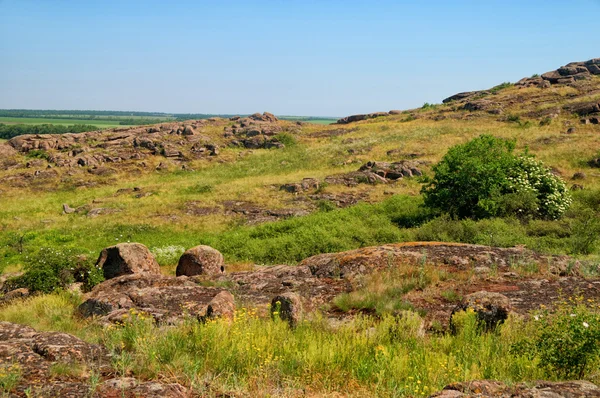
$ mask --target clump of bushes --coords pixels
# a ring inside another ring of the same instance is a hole
[[[422,190],[425,205],[431,209],[459,218],[469,218],[478,219],[502,216],[515,216],[519,218],[559,219],[570,205],[572,200],[564,182],[541,163],[526,153],[518,155],[514,153],[515,141],[498,138],[488,135],[482,135],[469,142],[452,147],[440,162],[432,168],[436,176]]]
[[[584,302],[583,297],[577,297],[562,302],[554,313],[549,313],[548,309],[542,309],[539,313],[534,315],[533,321],[537,323],[535,335],[521,340],[513,345],[512,350],[516,354],[529,356],[531,359],[538,358],[538,366],[560,378],[567,379],[583,379],[590,370],[596,369],[600,358],[600,314],[593,306],[594,302]]]
[[[6,288],[27,288],[32,292],[49,293],[58,289],[65,289],[71,284],[77,282],[82,282],[84,291],[89,291],[96,285],[104,280],[103,274],[101,269],[95,266],[93,261],[69,249],[62,250],[50,248],[41,248],[39,251],[27,257],[27,261],[24,267],[24,273],[17,277],[11,279],[6,282]]]

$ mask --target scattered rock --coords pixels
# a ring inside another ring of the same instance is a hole
[[[478,380],[468,382],[454,383],[447,386],[440,392],[431,395],[432,398],[466,398],[470,397],[487,398],[540,398],[544,397],[551,398],[559,398],[600,397],[600,388],[592,383],[585,381],[556,382],[538,381],[533,384],[525,383],[509,386],[501,382],[489,380]]]
[[[330,184],[342,184],[348,186],[355,186],[362,183],[373,184],[392,182],[406,177],[421,176],[422,173],[418,166],[424,162],[416,161],[403,161],[391,163],[387,162],[373,161],[368,162],[360,167],[358,171],[337,175],[330,176],[326,177],[325,181]]]
[[[312,189],[318,189],[320,184],[318,179],[312,178],[304,178],[301,183],[297,183],[285,184],[280,186],[280,190],[283,190],[287,192],[294,193],[298,193],[306,191]]]
[[[298,294],[291,292],[287,292],[272,298],[270,309],[272,316],[277,316],[282,320],[288,322],[291,327],[295,327],[302,319],[303,313],[302,302]]]
[[[73,208],[72,208],[67,204],[63,204],[63,213],[66,214],[70,214],[75,213],[76,210]]]
[[[228,291],[221,291],[209,302],[204,319],[222,318],[229,319],[233,319],[235,312],[235,300],[233,295]]]
[[[389,113],[385,112],[377,112],[375,113],[365,114],[361,114],[348,116],[338,120],[335,124],[347,124],[359,121],[376,118],[376,117],[389,116]]]
[[[152,398],[186,398],[190,397],[190,393],[188,389],[181,385],[176,383],[165,384],[152,381],[143,382],[132,378],[122,378],[118,379],[110,379],[105,381],[97,388],[96,392],[97,396],[106,397],[139,398],[137,397]]]
[[[584,190],[584,186],[580,184],[573,184],[570,188],[571,191],[577,191]]]
[[[0,303],[6,303],[13,300],[28,297],[30,294],[29,289],[25,288],[17,288],[19,289],[15,289],[8,292],[2,296],[0,296]]]
[[[123,243],[103,249],[95,265],[102,268],[105,279],[109,279],[124,275],[132,274],[147,273],[156,275],[160,275],[160,267],[153,255],[146,246],[138,243]]]
[[[475,311],[479,320],[484,323],[487,330],[492,330],[500,323],[504,322],[508,317],[508,315],[511,311],[511,307],[510,300],[503,294],[493,292],[481,291],[466,296],[463,300],[452,313],[450,321],[450,326],[453,331],[455,327],[452,319],[455,313],[470,309]]]
[[[219,274],[225,272],[224,259],[222,254],[214,248],[204,245],[200,245],[188,250],[180,257],[176,271],[176,276],[192,276],[205,274],[210,275]]]

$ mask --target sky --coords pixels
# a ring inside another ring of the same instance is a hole
[[[345,1],[330,0],[228,1],[86,0],[0,0],[0,109],[82,109],[186,113],[243,114],[267,111],[281,115],[343,116],[351,114],[415,108],[426,102],[437,103],[458,92],[489,88],[495,85],[552,70],[570,62],[600,57],[597,35],[600,0],[516,0]]]

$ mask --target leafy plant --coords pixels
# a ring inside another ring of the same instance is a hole
[[[24,269],[24,274],[15,278],[8,280],[7,285],[12,288],[26,287],[32,292],[49,293],[57,289],[66,288],[71,284],[75,282],[82,282],[84,291],[89,291],[96,285],[104,280],[102,270],[95,266],[91,260],[84,256],[77,254],[70,249],[61,250],[50,248],[41,248],[39,251],[28,257]]]
[[[49,154],[44,150],[30,150],[26,155],[27,158],[40,159],[49,160]]]
[[[533,317],[538,324],[537,334],[531,338],[527,338],[519,341],[513,345],[512,350],[515,354],[525,354],[531,358],[539,357],[538,366],[554,373],[560,378],[571,379],[583,379],[593,363],[600,359],[600,313],[590,305],[583,302],[583,296],[561,303],[556,312],[551,313],[547,310],[541,311]]]
[[[287,147],[292,147],[296,145],[297,143],[297,139],[291,134],[286,132],[282,132],[274,136],[275,139],[286,146]]]
[[[505,82],[492,88],[490,91],[493,94],[495,94],[502,90],[513,86],[513,84],[509,82]]]
[[[514,152],[515,142],[498,138],[488,135],[483,135],[464,144],[451,147],[440,163],[433,167],[435,175],[431,182],[422,188],[425,205],[431,209],[450,214],[452,217],[477,219],[499,216],[512,216],[557,219],[567,210],[571,203],[571,198],[564,183],[559,177],[555,176],[540,162],[527,155],[516,156]]]

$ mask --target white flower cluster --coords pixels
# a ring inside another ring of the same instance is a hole
[[[524,193],[534,193],[538,200],[538,206],[537,210],[540,216],[547,218],[554,219],[560,218],[572,203],[572,199],[563,181],[544,166],[542,162],[536,160],[531,157],[523,156],[518,159],[517,165],[508,178],[508,189],[513,192]]]
[[[171,265],[177,263],[181,255],[185,252],[185,248],[183,246],[175,245],[167,245],[169,246],[158,247],[154,247],[149,250],[154,254],[154,255],[159,264],[164,265]]]

